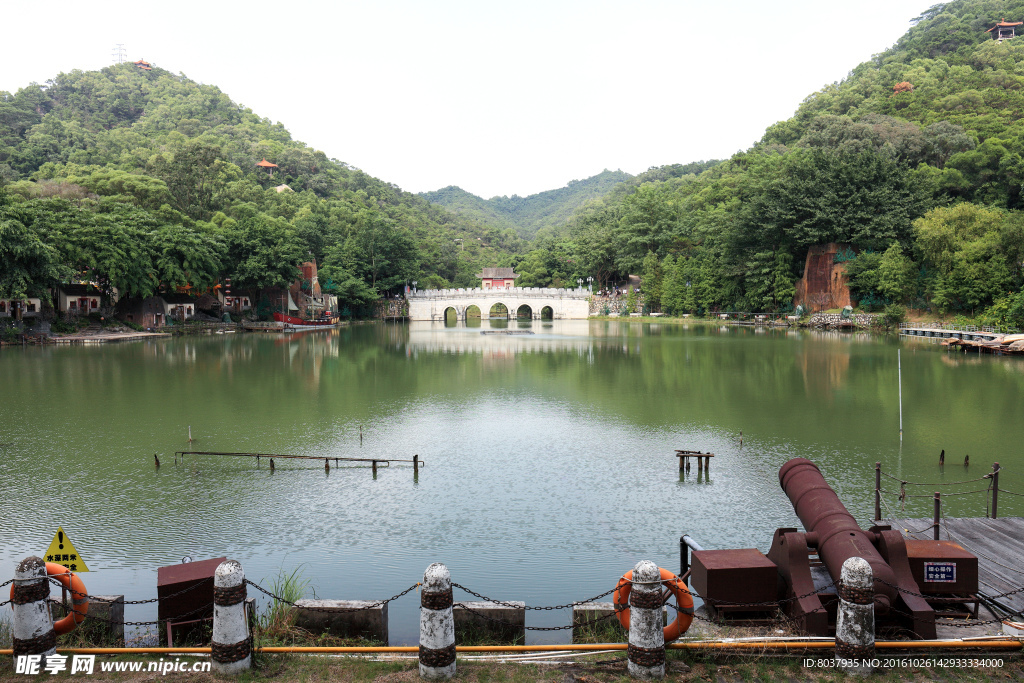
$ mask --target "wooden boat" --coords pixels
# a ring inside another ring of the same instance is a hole
[[[313,319],[305,319],[276,312],[272,314],[275,322],[283,323],[284,329],[312,329],[333,327],[338,324],[340,318],[326,314],[322,317]]]

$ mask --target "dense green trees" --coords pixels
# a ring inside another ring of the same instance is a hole
[[[312,258],[325,267],[324,283],[346,303],[358,307],[415,279],[470,287],[479,269],[528,251],[511,226],[486,225],[471,217],[458,216],[292,140],[287,130],[234,103],[214,86],[198,84],[158,68],[146,73],[128,63],[96,71],[61,74],[44,86],[31,85],[14,94],[0,93],[0,185],[8,183],[4,214],[25,218],[5,225],[3,294],[35,293],[66,279],[91,279],[131,297],[188,286],[199,293],[227,276],[249,292],[294,281],[299,263]],[[264,156],[279,165],[273,178],[254,166]]]
[[[476,286],[474,275],[484,266],[514,266],[523,286],[569,286],[593,276],[596,290],[641,274],[647,307],[677,313],[732,309],[778,311],[789,308],[810,247],[829,242],[849,243],[857,256],[845,262],[851,286],[862,305],[912,304],[950,311],[977,311],[990,305],[1001,320],[1017,316],[1024,266],[1024,38],[997,43],[984,31],[1003,16],[1024,18],[1024,0],[956,0],[927,10],[894,48],[854,68],[847,78],[807,97],[792,118],[769,127],[759,144],[726,160],[657,167],[635,177],[609,171],[549,193],[482,200],[451,186],[419,198],[291,139],[285,128],[233,103],[219,90],[158,69],[143,73],[129,64],[63,74],[46,84],[0,95],[0,183],[10,183],[0,210],[0,295],[28,293],[76,275],[136,295],[189,285],[200,291],[226,275],[251,290],[291,282],[300,262],[313,257],[322,267],[321,284],[355,309],[416,279],[422,286]],[[255,163],[265,157],[279,165],[274,178],[256,170]]]

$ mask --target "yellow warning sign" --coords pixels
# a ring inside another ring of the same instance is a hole
[[[89,571],[83,559],[63,529],[59,527],[51,543],[44,556],[45,561],[59,564],[75,572],[85,572]]]

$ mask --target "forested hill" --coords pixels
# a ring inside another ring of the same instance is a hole
[[[454,185],[420,195],[432,203],[442,206],[461,215],[474,217],[484,222],[505,228],[514,228],[522,237],[530,239],[541,229],[554,227],[564,224],[573,213],[588,201],[604,196],[619,184],[630,179],[631,175],[620,170],[612,171],[605,169],[601,173],[583,180],[572,180],[564,187],[524,197],[516,195],[495,197],[485,200]]]
[[[200,84],[157,67],[147,70],[127,62],[97,71],[63,73],[42,86],[34,84],[0,96],[0,298],[33,294],[61,281],[88,280],[131,297],[186,287],[199,292],[227,276],[249,292],[294,281],[298,264],[313,255],[321,265],[322,283],[356,308],[415,279],[423,286],[470,285],[479,269],[523,251],[523,241],[511,230],[502,230],[452,213],[292,139],[286,129],[235,103],[215,86]],[[273,175],[256,165],[263,158],[277,165]]]
[[[940,311],[974,313],[988,309],[989,322],[1024,321],[1024,192],[1024,36],[996,42],[990,30],[1005,17],[1007,23],[1024,21],[1024,0],[958,0],[933,7],[919,17],[894,47],[857,66],[842,80],[806,98],[793,118],[771,125],[758,145],[700,173],[640,182],[631,193],[616,193],[585,207],[571,219],[567,238],[580,269],[604,281],[642,270],[645,293],[668,311],[746,310],[773,311],[790,309],[809,247],[830,242],[850,243],[856,256],[846,264],[852,288],[863,307],[903,304]]]

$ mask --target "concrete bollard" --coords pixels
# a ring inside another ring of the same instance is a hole
[[[14,616],[12,647],[15,658],[24,655],[39,655],[46,656],[55,654],[56,638],[48,602],[50,590],[44,559],[31,555],[17,565],[14,580],[14,587],[12,599]]]
[[[841,582],[837,588],[840,599],[837,618],[835,654],[838,666],[848,673],[866,675],[872,672],[871,660],[875,655],[874,582],[871,566],[865,559],[858,557],[851,557],[844,562],[841,573]]]
[[[422,678],[435,680],[451,678],[456,672],[456,652],[453,610],[453,599],[450,572],[444,564],[434,563],[427,568],[424,575],[421,597],[419,654],[419,671]]]
[[[663,601],[661,592],[660,573],[658,566],[649,560],[644,560],[637,563],[632,574],[632,585],[629,598],[630,608],[630,620],[628,647],[628,672],[633,678],[648,679],[660,679],[665,677],[665,648],[663,628]]]
[[[245,606],[246,594],[246,586],[243,568],[237,561],[227,560],[219,565],[214,574],[214,615],[212,645],[212,655],[213,671],[220,674],[235,674],[251,668],[252,641],[250,636]]]

